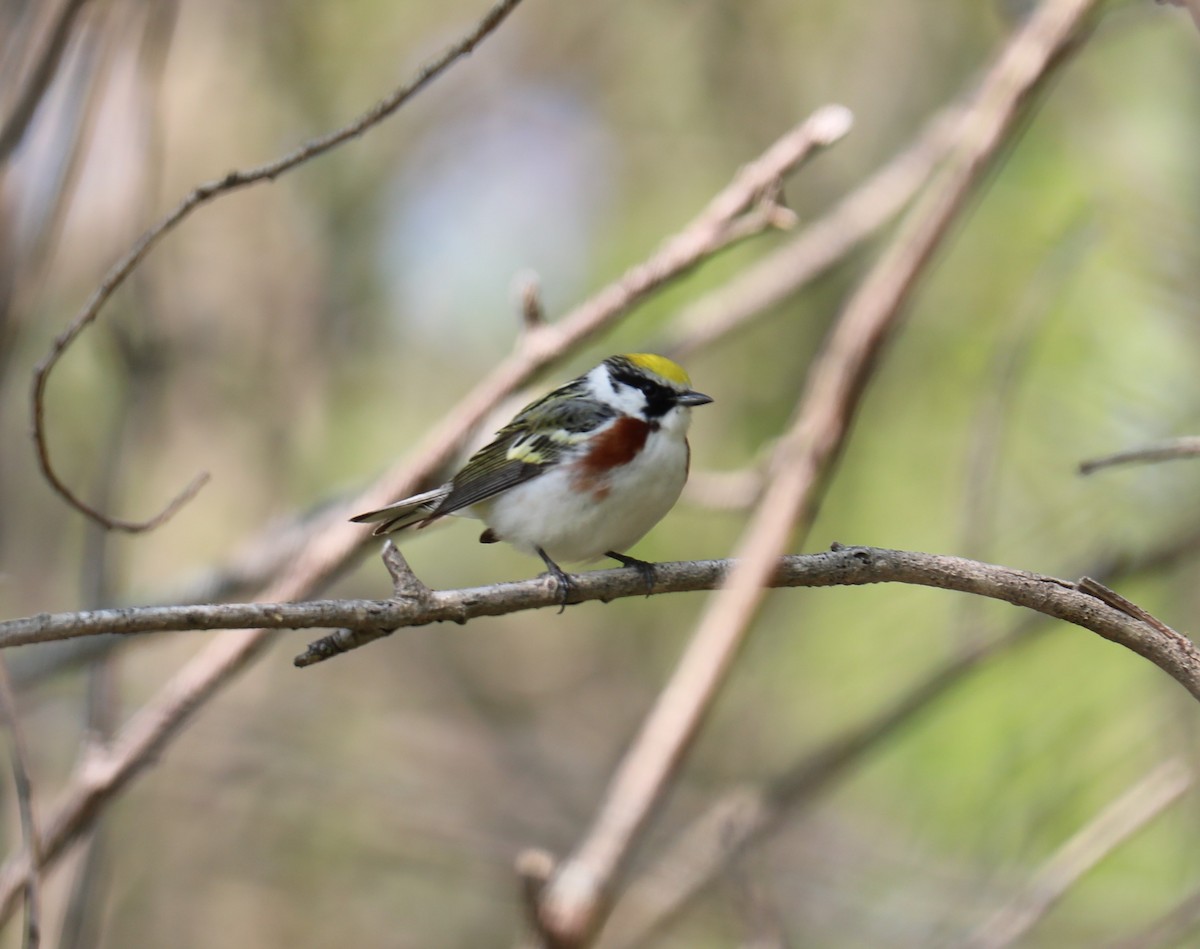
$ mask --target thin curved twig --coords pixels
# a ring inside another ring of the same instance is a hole
[[[337,147],[383,121],[459,59],[468,54],[510,14],[522,0],[499,0],[467,35],[420,68],[415,76],[349,124],[308,142],[279,159],[257,167],[231,171],[223,177],[199,185],[170,212],[140,237],[131,249],[113,265],[80,312],[55,339],[49,352],[34,369],[31,401],[32,432],[39,468],[44,478],[69,505],[108,529],[137,533],[153,530],[168,520],[200,490],[209,477],[206,472],[197,476],[154,517],[140,521],[111,517],[87,503],[62,480],[51,461],[46,433],[45,396],[49,375],[71,344],[97,317],[104,304],[162,238],[199,207],[221,195],[254,184],[272,180],[298,166]]]

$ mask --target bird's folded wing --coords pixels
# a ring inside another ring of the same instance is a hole
[[[383,507],[354,516],[350,519],[356,523],[383,522],[372,533],[378,535],[396,531],[427,518],[440,501],[446,497],[450,489],[449,485],[443,485],[429,491],[402,499]]]
[[[617,413],[611,407],[580,395],[581,384],[577,381],[561,388],[528,406],[486,446],[475,453],[451,483],[449,494],[435,506],[429,516],[435,518],[477,504],[546,472],[580,449],[595,432],[611,422]]]

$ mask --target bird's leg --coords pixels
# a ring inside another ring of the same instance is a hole
[[[546,565],[548,573],[555,579],[559,594],[560,614],[564,611],[573,585],[569,577],[549,556],[541,547],[537,547],[536,551]]]
[[[640,574],[646,586],[646,595],[650,596],[654,589],[656,582],[655,564],[612,551],[607,551],[604,555],[617,561],[626,567],[636,568]]]

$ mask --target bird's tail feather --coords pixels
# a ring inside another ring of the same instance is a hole
[[[381,535],[397,531],[427,519],[449,492],[449,485],[441,487],[394,502],[384,507],[354,516],[350,520],[357,523],[380,522],[373,530],[373,535]]]

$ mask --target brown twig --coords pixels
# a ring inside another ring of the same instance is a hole
[[[532,375],[620,318],[658,289],[747,235],[736,223],[763,200],[770,200],[772,184],[792,172],[816,151],[837,141],[848,129],[848,113],[840,107],[828,107],[813,114],[736,175],[733,181],[691,222],[642,263],[635,266],[557,322],[522,337],[518,349],[486,378],[434,429],[408,460],[399,464],[358,497],[327,512],[309,542],[264,597],[283,601],[307,596],[343,569],[362,548],[367,530],[345,522],[350,513],[384,504],[416,489],[420,482],[446,465],[484,416]],[[271,629],[261,628],[247,632],[228,632],[213,641],[168,681],[118,734],[111,753],[100,761],[80,761],[57,810],[45,821],[43,861],[55,860],[67,843],[93,820],[95,814],[156,757],[201,706],[258,656],[271,641]],[[28,853],[12,857],[0,873],[0,918],[11,912],[12,891],[4,881],[28,863]]]
[[[1186,436],[1136,449],[1127,450],[1083,461],[1078,468],[1080,474],[1087,475],[1103,468],[1132,463],[1148,463],[1197,457],[1200,453],[1200,437]]]
[[[1023,891],[981,924],[962,944],[973,949],[1002,949],[1017,942],[1035,926],[1081,877],[1180,798],[1194,784],[1194,775],[1180,759],[1170,759],[1155,768],[1076,833],[1036,872]]]
[[[557,590],[542,577],[529,580],[444,591],[432,590],[413,578],[420,587],[420,594],[407,592],[389,599],[341,599],[118,608],[37,615],[0,621],[0,649],[87,636],[244,628],[287,629],[344,627],[365,632],[390,623],[392,629],[447,621],[455,622],[559,605]],[[1076,604],[1104,603],[1074,582],[950,556],[841,545],[829,552],[781,557],[766,581],[773,587],[854,585],[894,581],[968,592],[1003,600],[1088,626],[1094,621],[1077,612],[1059,613],[1058,590],[1070,591]],[[734,564],[730,559],[657,563],[654,595],[715,590]],[[646,595],[644,579],[631,567],[573,574],[570,604]],[[1112,609],[1140,623],[1146,622],[1130,610]],[[1188,642],[1172,631],[1169,638],[1176,643]]]
[[[400,595],[386,600],[337,599],[294,602],[221,604],[110,609],[38,615],[0,622],[0,648],[95,635],[248,628],[283,629],[343,627],[364,640],[334,651],[346,651],[397,629],[443,622],[463,623],[472,619],[560,605],[557,590],[543,578],[447,591],[432,591],[413,576]],[[820,587],[895,582],[966,592],[1004,601],[1085,627],[1155,663],[1200,700],[1200,651],[1187,639],[1122,598],[1127,607],[1115,607],[1070,581],[951,556],[841,545],[826,553],[780,557],[764,582],[771,587]],[[734,560],[657,563],[654,595],[714,590],[736,570]],[[570,602],[607,601],[646,594],[643,577],[631,567],[574,574]]]
[[[771,572],[794,531],[805,532],[815,512],[819,490],[839,454],[872,367],[925,266],[1021,112],[1021,106],[1043,82],[1082,29],[1084,18],[1098,0],[1049,0],[1028,19],[989,74],[964,122],[946,167],[846,307],[814,368],[792,427],[778,445],[771,480],[737,550],[738,563],[706,611],[679,664],[612,779],[594,821],[575,851],[561,863],[544,891],[535,923],[547,945],[557,948],[587,945],[603,922],[617,878],[654,809],[664,795],[724,681],[762,601]]]
[[[141,522],[112,517],[92,507],[65,484],[51,462],[46,434],[45,393],[50,373],[75,339],[95,320],[104,304],[147,255],[156,243],[200,206],[225,193],[273,179],[359,135],[383,121],[459,59],[468,54],[510,14],[522,0],[499,0],[467,35],[424,66],[412,78],[349,124],[308,142],[279,159],[254,168],[231,171],[223,177],[199,185],[170,212],[140,237],[131,249],[113,265],[80,312],[55,339],[49,352],[34,369],[31,403],[33,437],[40,472],[59,495],[74,508],[107,528],[133,533],[153,530],[169,519],[201,489],[209,476],[202,472],[155,516]]]
[[[1107,605],[1136,619],[1152,627],[1164,635],[1172,637],[1182,643],[1191,644],[1190,639],[1167,625],[1144,609],[1093,578],[1085,576],[1078,581],[1077,588],[1082,592],[1099,599]]]

